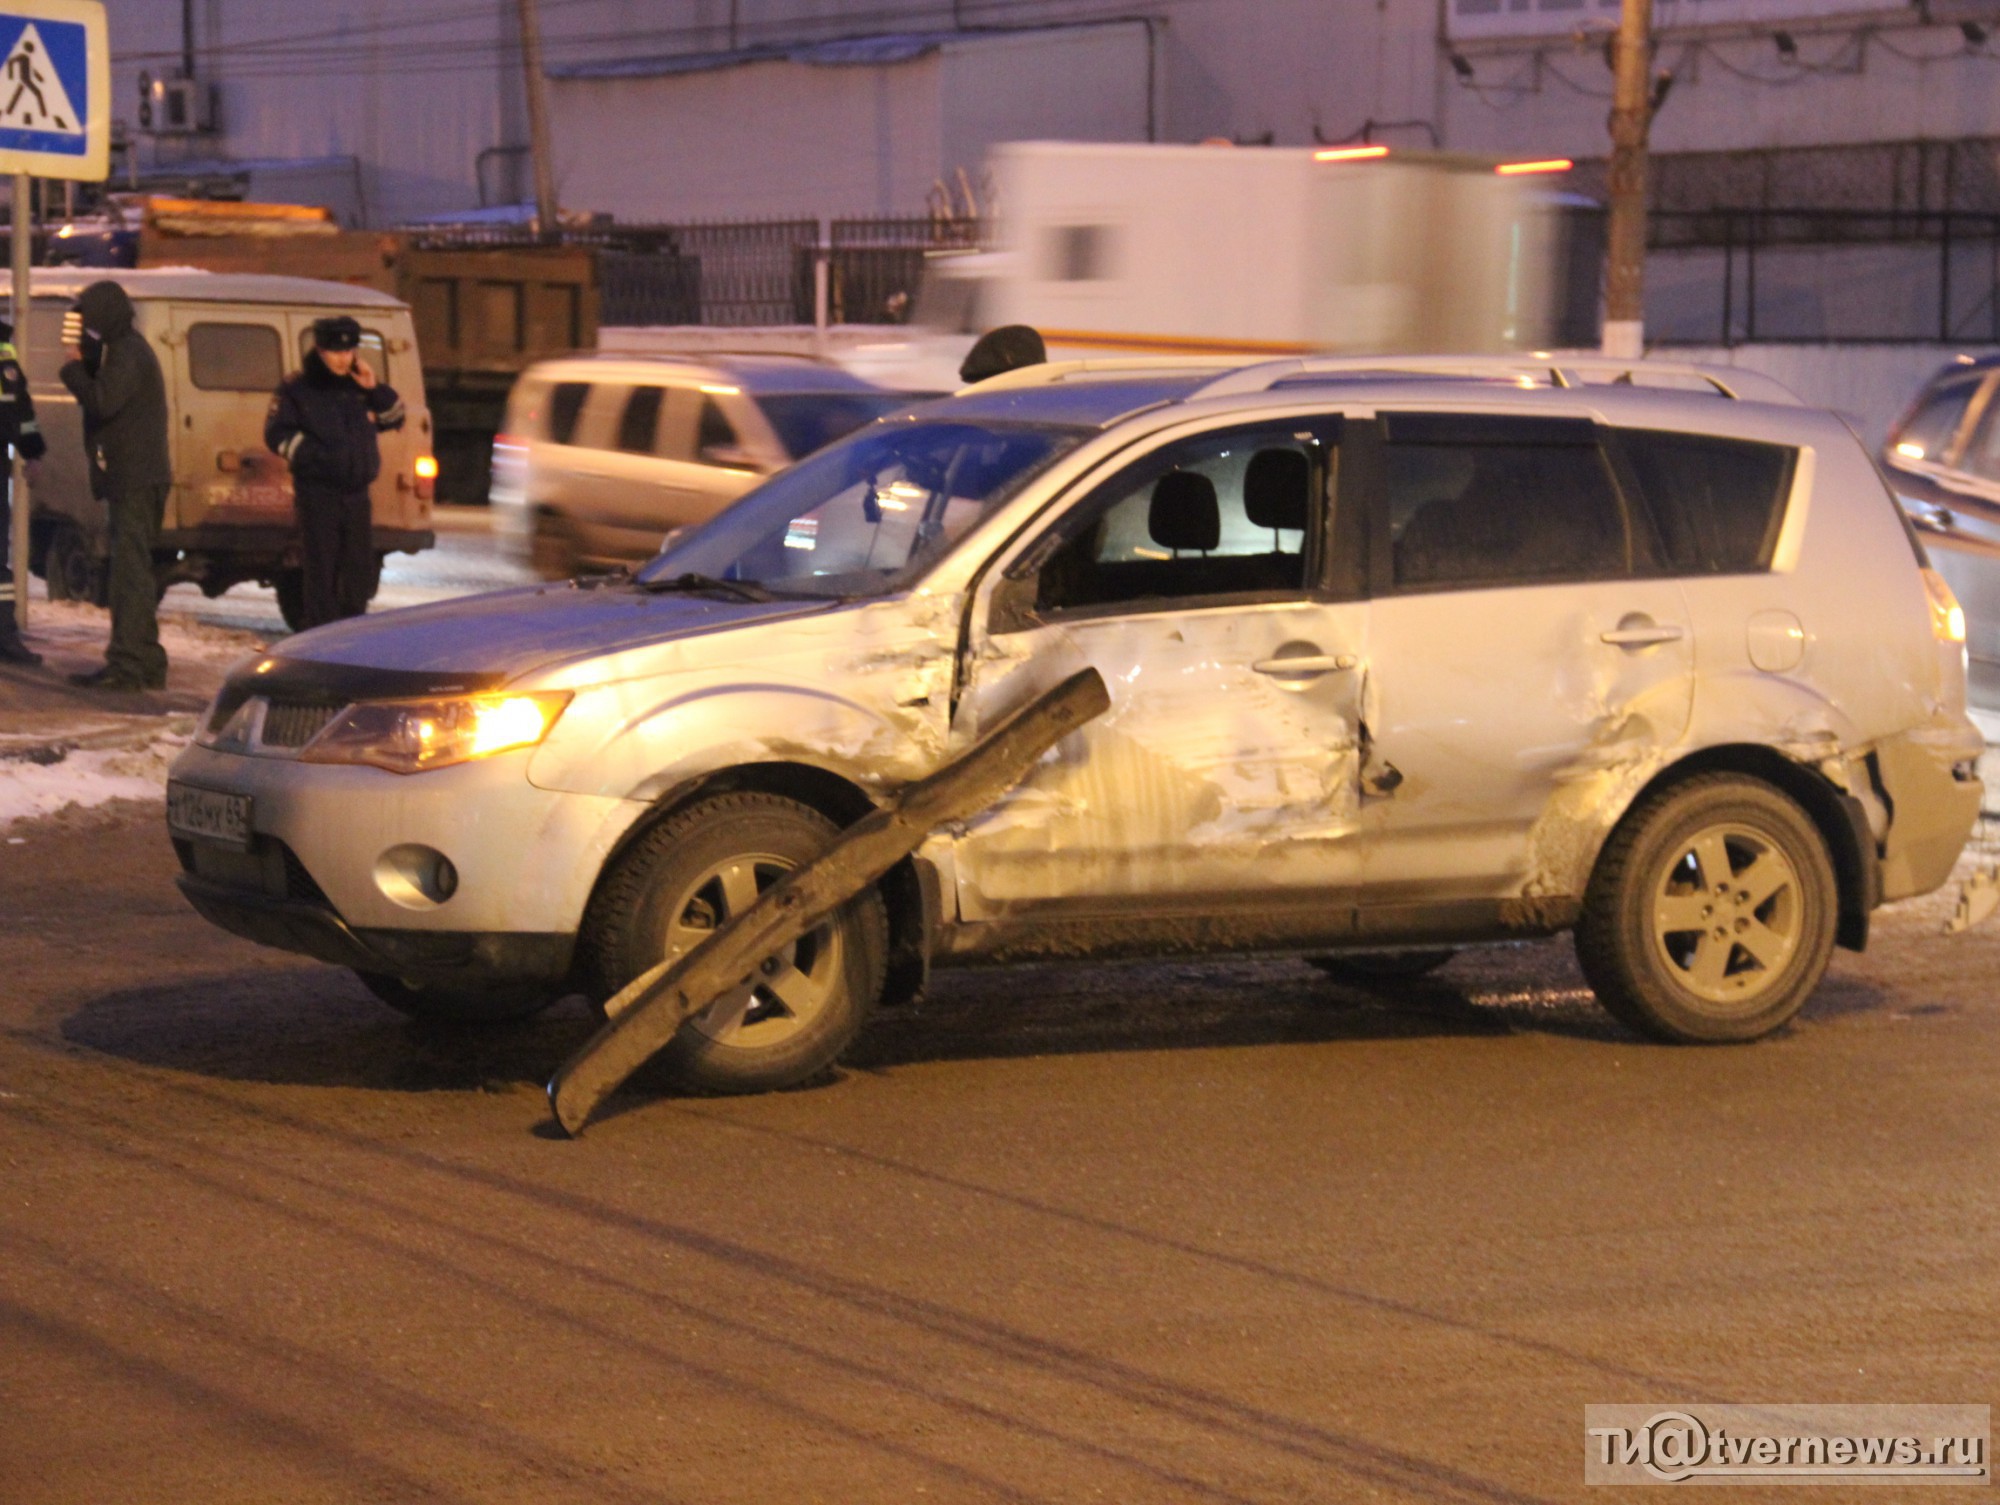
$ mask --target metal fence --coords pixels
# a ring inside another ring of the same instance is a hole
[[[901,217],[786,220],[565,226],[557,239],[563,244],[590,246],[597,251],[602,324],[746,326],[816,322],[818,299],[816,264],[826,263],[826,313],[830,323],[907,323],[915,307],[926,256],[940,251],[974,249],[982,243],[982,223],[973,219],[939,216]],[[529,228],[517,226],[456,226],[412,231],[415,244],[436,247],[540,245]]]
[[[1896,209],[1715,209],[1653,212],[1650,223],[1648,274],[1648,331],[1663,342],[1731,345],[1769,341],[2000,343],[2000,213]]]

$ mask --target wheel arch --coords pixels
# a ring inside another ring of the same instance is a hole
[[[653,828],[701,800],[717,794],[740,792],[766,793],[798,801],[845,829],[877,809],[877,802],[857,784],[830,769],[799,762],[773,761],[737,765],[693,777],[661,793],[642,817],[631,824],[605,858],[586,904],[587,915],[608,875],[635,842]],[[877,882],[890,922],[888,966],[881,1003],[892,1005],[913,1001],[925,987],[940,913],[939,882],[933,867],[919,857],[906,857]]]
[[[1879,904],[1880,878],[1875,844],[1864,806],[1823,774],[1768,747],[1752,744],[1723,744],[1696,751],[1662,769],[1637,792],[1599,847],[1599,860],[1613,833],[1656,795],[1702,774],[1735,773],[1769,784],[1800,805],[1825,841],[1834,867],[1839,901],[1837,944],[1847,949],[1862,951],[1867,945],[1871,912]]]

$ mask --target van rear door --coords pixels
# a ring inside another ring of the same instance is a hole
[[[273,393],[292,366],[285,315],[279,311],[253,305],[193,303],[174,306],[171,315],[174,468],[176,480],[166,525],[179,528],[292,527],[291,480],[282,459],[264,447],[263,432]]]

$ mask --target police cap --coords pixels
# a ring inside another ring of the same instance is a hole
[[[362,334],[361,326],[352,317],[341,315],[319,319],[313,325],[316,348],[328,351],[346,351],[358,348]]]

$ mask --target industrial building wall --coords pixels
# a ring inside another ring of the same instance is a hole
[[[1055,24],[1144,15],[1156,29],[1155,136],[1177,142],[1215,136],[1288,145],[1356,137],[1507,153],[1601,155],[1610,84],[1599,41],[1616,8],[1602,0],[1444,0],[1449,47],[1438,45],[1439,0],[1090,0],[540,0],[551,66],[894,32]],[[487,193],[511,198],[527,181],[514,0],[109,0],[118,114],[133,121],[137,72],[179,68],[184,17],[192,20],[198,69],[219,86],[223,131],[214,138],[144,143],[140,156],[356,157],[364,212],[372,222],[474,206],[481,197],[475,163],[486,153]],[[1660,0],[1660,65],[1674,80],[1653,139],[1662,152],[1935,137],[2000,136],[2000,38],[1975,42],[1949,17],[1980,11],[1980,0]],[[755,68],[721,74],[704,154],[745,177],[766,167],[734,142],[765,143],[751,111],[764,86]],[[1060,134],[1047,112],[1065,102],[1034,75],[1016,82],[1019,98],[988,101],[1030,135]],[[843,165],[842,198],[880,205],[884,156],[863,141],[859,164]],[[924,174],[892,152],[887,185],[900,211],[921,210]],[[631,217],[650,212],[635,174],[618,195],[592,204]],[[938,149],[940,159],[962,155],[987,127],[969,123]],[[660,134],[643,118],[621,121],[622,134]]]

